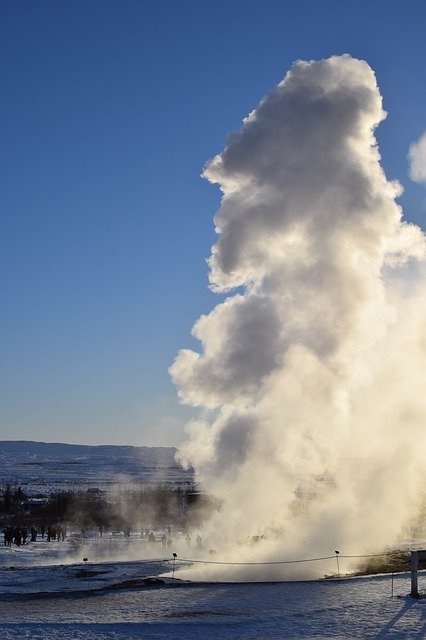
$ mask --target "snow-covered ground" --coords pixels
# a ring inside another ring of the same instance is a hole
[[[0,597],[1,603],[0,638],[6,640],[14,638],[49,640],[118,640],[142,638],[187,639],[238,639],[301,638],[310,639],[391,638],[420,640],[426,638],[426,600],[414,600],[408,596],[410,587],[409,574],[398,574],[394,579],[394,597],[391,597],[392,576],[380,576],[306,582],[250,583],[241,584],[209,583],[196,584],[165,577],[163,585],[146,585],[145,578],[172,571],[171,551],[158,545],[152,548],[149,562],[137,561],[83,562],[81,551],[94,550],[99,540],[92,539],[75,552],[71,536],[66,542],[38,542],[24,547],[0,548]],[[136,553],[149,554],[149,548],[135,539],[129,541],[115,540],[121,549],[116,558],[123,557],[130,544]],[[426,590],[426,572],[421,572],[419,583],[421,589]]]
[[[92,488],[107,489],[115,485],[167,482],[178,483],[192,482],[193,478],[193,471],[183,469],[175,460],[176,449],[172,447],[142,447],[106,445],[102,446],[74,445],[58,443],[46,443],[26,441],[0,441],[0,486],[8,483],[12,485],[19,484],[29,495],[40,494],[45,495],[55,491]]]

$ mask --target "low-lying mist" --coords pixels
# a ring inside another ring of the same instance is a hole
[[[53,530],[53,540],[59,542],[51,558],[47,557],[47,563],[56,564],[58,552],[62,562],[81,562],[84,555],[92,562],[172,558],[172,553],[179,551],[179,557],[192,557],[195,550],[200,551],[201,544],[196,545],[196,536],[220,505],[208,496],[200,494],[192,483],[185,484],[165,483],[137,484],[122,476],[107,490],[92,488],[85,491],[73,491],[53,493],[42,507],[43,511],[34,516],[32,521],[37,523],[46,522],[50,523],[45,529],[46,540],[50,535],[48,530]]]

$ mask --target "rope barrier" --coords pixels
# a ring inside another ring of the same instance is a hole
[[[356,555],[340,555],[341,558],[359,558],[380,557],[384,557],[393,555],[396,552],[382,552],[384,553],[376,554]]]
[[[212,564],[217,565],[274,565],[291,564],[312,562],[335,559],[335,555],[331,556],[294,560],[270,561],[268,562],[241,562],[219,561],[194,559],[180,558],[176,556],[176,561],[192,563]],[[360,558],[383,557],[391,555],[395,552],[386,552],[378,554],[354,555],[339,555],[340,558]],[[173,561],[172,557],[169,561]]]
[[[332,559],[336,556],[326,556],[328,557],[312,558],[308,559],[292,560],[281,561],[259,562],[234,562],[218,561],[200,560],[180,558],[176,558],[176,562],[177,561],[196,563],[211,564],[224,565],[273,565],[288,564],[310,562]]]
[[[157,563],[168,562],[171,560],[173,560],[173,558],[161,558],[159,559],[149,559],[135,560],[131,562],[135,562],[152,563]]]

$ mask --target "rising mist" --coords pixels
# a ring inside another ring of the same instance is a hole
[[[242,129],[228,138],[224,151],[206,165],[203,176],[220,187],[223,195],[215,221],[218,238],[209,261],[211,289],[230,296],[196,321],[192,334],[201,342],[201,353],[182,349],[170,370],[182,402],[200,408],[200,419],[187,424],[188,440],[180,449],[179,461],[194,466],[202,488],[222,504],[202,533],[219,556],[232,560],[266,561],[329,555],[336,549],[351,555],[376,550],[396,542],[420,505],[425,474],[426,352],[424,237],[420,228],[405,222],[397,199],[403,190],[398,182],[386,179],[373,131],[386,116],[373,71],[367,63],[346,55],[315,62],[297,61],[285,77],[244,120]],[[306,564],[297,576],[321,575],[325,567]],[[253,574],[240,568],[238,576],[269,577],[268,569]],[[275,577],[292,577],[286,566],[275,570]]]

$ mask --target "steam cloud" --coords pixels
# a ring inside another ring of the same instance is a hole
[[[426,183],[426,131],[420,138],[420,139],[412,143],[409,150],[409,158],[410,166],[409,173],[410,177],[414,182],[421,183]]]
[[[203,488],[222,502],[222,508],[210,521],[203,534],[219,555],[230,559],[267,561],[328,555],[340,547],[342,553],[362,553],[394,542],[418,508],[425,474],[426,356],[425,290],[421,262],[425,254],[425,239],[419,227],[402,221],[402,209],[394,200],[403,192],[398,182],[385,179],[373,130],[386,116],[373,72],[366,62],[344,55],[316,62],[297,61],[277,87],[244,119],[242,130],[230,136],[223,152],[207,163],[203,176],[220,187],[224,197],[215,219],[218,238],[209,261],[211,289],[231,295],[196,322],[192,333],[202,344],[202,353],[181,349],[170,371],[182,402],[201,408],[201,418],[187,425],[189,440],[180,448],[180,461],[194,466]],[[323,574],[325,567],[312,564],[297,576]],[[239,577],[263,577],[257,568],[255,574],[240,572]],[[289,577],[289,568],[285,566],[276,577]]]

